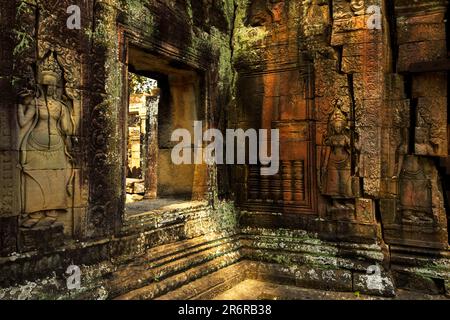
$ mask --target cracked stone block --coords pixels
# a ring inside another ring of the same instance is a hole
[[[353,278],[353,290],[372,295],[387,296],[396,296],[395,289],[393,282],[391,278],[387,273],[381,272],[376,272],[373,274],[364,274],[354,273]]]

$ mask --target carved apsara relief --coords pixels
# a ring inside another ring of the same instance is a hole
[[[400,199],[401,223],[406,224],[431,224],[434,222],[432,208],[432,189],[431,182],[426,175],[424,163],[420,157],[410,155],[405,157],[400,178]]]
[[[353,209],[354,205],[349,200],[353,198],[351,165],[352,163],[352,152],[349,119],[341,100],[338,99],[334,101],[334,109],[329,118],[327,134],[325,141],[325,145],[329,147],[329,152],[325,155],[321,155],[324,159],[322,164],[321,189],[322,194],[331,198],[333,203],[331,209]]]
[[[65,212],[71,207],[70,203],[73,195],[73,180],[74,176],[73,159],[70,152],[71,138],[76,130],[76,123],[74,117],[73,104],[64,89],[63,70],[58,62],[57,54],[50,50],[38,63],[36,85],[35,90],[26,90],[21,93],[18,108],[19,137],[21,180],[21,210],[22,214],[21,227],[26,229],[33,228],[44,228],[49,227],[56,223],[61,212]]]

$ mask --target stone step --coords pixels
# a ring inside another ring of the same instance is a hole
[[[247,259],[261,261],[286,264],[307,265],[321,265],[325,267],[349,269],[357,270],[365,272],[368,266],[383,263],[384,257],[381,247],[378,245],[339,243],[332,243],[311,238],[287,238],[262,235],[258,236],[249,234],[245,234],[240,236],[243,254]]]
[[[127,210],[126,217],[121,232],[123,235],[154,230],[163,227],[179,224],[184,224],[184,222],[192,219],[198,217],[200,218],[209,216],[209,207],[207,202],[203,201],[191,201],[163,206],[156,209],[145,209],[145,201],[134,204],[132,209]],[[137,214],[133,214],[127,211],[142,211],[142,213]]]
[[[315,290],[322,290],[340,292],[361,292],[373,296],[378,296],[391,297],[395,296],[394,288],[389,278],[381,277],[380,286],[367,288],[366,280],[364,275],[340,269],[323,269],[319,266],[306,266],[294,265],[288,266],[280,264],[265,263],[260,261],[242,260],[237,263],[202,277],[179,288],[157,298],[157,300],[209,300],[214,299],[243,281],[248,280],[254,280],[281,285],[287,285],[292,287]],[[252,299],[256,298],[262,293],[254,291]]]
[[[247,261],[240,261],[234,264],[202,277],[155,299],[156,300],[210,300],[222,293],[232,288],[239,283],[245,280],[247,272],[247,268],[248,264]]]
[[[203,242],[197,239],[195,242],[182,242],[179,244],[168,246],[159,247],[154,250],[150,250],[148,256],[148,260],[149,266],[153,268],[161,266],[165,264],[182,258],[191,256],[193,254],[198,253],[221,246],[233,246],[233,248],[237,250],[240,246],[240,243],[237,242],[237,238],[224,238],[208,242],[206,241]]]
[[[115,272],[110,282],[110,292],[112,292],[112,296],[120,295],[125,292],[129,292],[149,285],[160,284],[168,278],[173,277],[188,271],[189,269],[198,267],[213,261],[220,261],[222,256],[224,262],[231,260],[233,262],[240,258],[239,248],[241,244],[233,238],[227,239],[222,239],[201,245],[193,245],[186,242],[177,244],[178,250],[172,248],[164,253],[160,247],[153,251],[157,254],[152,258],[146,261],[145,257],[151,255],[152,249],[149,254],[130,264],[121,267],[121,269]]]
[[[194,267],[189,267],[183,270],[179,270],[179,273],[166,278],[161,281],[155,281],[147,285],[116,297],[115,300],[149,300],[157,298],[168,293],[209,274],[228,266],[232,265],[240,260],[242,255],[237,251],[232,251],[213,259],[205,262]]]

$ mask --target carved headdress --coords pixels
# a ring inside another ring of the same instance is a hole
[[[340,108],[335,108],[334,112],[332,113],[330,121],[333,123],[338,122],[347,122],[347,118]]]
[[[342,133],[342,130],[344,130],[348,129],[348,119],[344,112],[338,107],[335,107],[334,111],[333,112],[330,116],[328,128],[329,132],[329,135],[340,134]]]
[[[56,59],[53,52],[52,52],[40,63],[38,71],[40,83],[44,85],[59,85],[62,78],[62,72],[61,68]]]

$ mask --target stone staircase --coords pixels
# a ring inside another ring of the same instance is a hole
[[[349,292],[358,291],[370,294],[390,296],[394,295],[392,283],[387,274],[382,275],[387,285],[379,290],[369,291],[365,290],[365,276],[367,267],[372,264],[382,264],[383,256],[379,247],[367,245],[340,244],[339,246],[295,234],[291,238],[284,239],[262,234],[256,235],[250,229],[242,234],[208,241],[205,236],[154,248],[138,259],[122,264],[109,281],[109,297],[119,300],[144,300],[155,299],[164,300],[211,299],[247,279],[251,279],[291,285],[296,285],[300,287]],[[349,256],[356,257],[350,260]]]
[[[188,240],[169,245],[160,246],[147,252],[143,257],[123,265],[114,273],[109,281],[109,287],[110,297],[119,300],[145,300],[157,298],[204,276],[234,264],[241,259],[240,244],[235,237],[230,237],[209,241],[202,236],[192,240]]]

